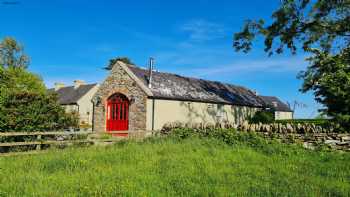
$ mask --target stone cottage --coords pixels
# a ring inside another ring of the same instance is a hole
[[[97,132],[122,131],[153,130],[160,130],[164,124],[171,122],[194,123],[210,123],[225,122],[238,123],[242,122],[252,115],[258,110],[264,108],[264,102],[255,92],[243,87],[219,82],[180,76],[175,74],[154,71],[151,65],[149,69],[143,69],[133,65],[128,65],[119,61],[114,65],[105,81],[101,84],[93,98],[93,130]]]
[[[93,114],[93,106],[91,101],[93,96],[97,91],[99,86],[98,84],[87,84],[81,80],[75,80],[73,86],[66,86],[62,83],[55,83],[55,87],[48,91],[53,91],[57,93],[59,103],[65,108],[66,112],[75,112],[79,114],[80,124],[83,125],[88,125],[92,126]]]

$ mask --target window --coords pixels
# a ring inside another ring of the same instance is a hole
[[[217,107],[217,115],[215,116],[219,117],[223,117],[224,115],[224,105],[220,104],[218,104]]]

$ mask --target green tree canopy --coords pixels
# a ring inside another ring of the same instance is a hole
[[[109,60],[109,64],[104,68],[107,70],[111,70],[114,64],[118,61],[124,62],[125,64],[134,65],[134,63],[127,57],[117,57]]]
[[[248,20],[245,24],[241,32],[236,33],[234,36],[233,48],[237,51],[249,52],[252,48],[252,43],[260,34],[264,39],[265,50],[269,55],[282,53],[288,48],[294,55],[299,51],[303,51],[311,56],[307,59],[310,64],[307,69],[299,74],[299,78],[305,80],[301,90],[302,92],[313,91],[317,101],[321,103],[326,107],[323,111],[327,114],[340,120],[343,125],[350,128],[350,64],[349,60],[350,40],[350,0],[282,0],[280,6],[272,15],[272,24],[265,24],[265,20]]]
[[[22,48],[17,48],[19,45],[12,39],[4,39],[2,47],[1,51],[0,62],[6,62],[0,66],[0,132],[23,131],[48,131],[58,129],[66,128],[69,126],[77,126],[76,116],[70,114],[66,114],[64,109],[60,105],[56,94],[48,92],[42,80],[39,76],[32,73],[26,70],[27,65],[22,63],[26,56],[18,55],[10,51],[14,51],[18,54],[22,54]]]
[[[252,118],[250,118],[249,122],[252,123],[270,123],[274,122],[274,116],[273,112],[269,111],[257,111]]]
[[[0,43],[0,67],[6,67],[4,68],[13,67],[27,68],[29,64],[29,57],[23,53],[23,47],[14,39],[10,37],[5,37]]]
[[[0,87],[6,88],[8,91],[17,92],[35,92],[40,93],[42,94],[46,92],[46,88],[45,85],[40,76],[37,75],[30,72],[23,68],[19,67],[19,68],[15,67],[3,68],[0,67]]]
[[[78,122],[74,114],[66,114],[64,110],[57,101],[57,94],[42,94],[30,92],[10,92],[0,106],[0,132],[17,131],[23,131],[27,132],[34,131],[51,131],[66,128],[73,126],[78,126]]]
[[[350,48],[346,48],[339,53],[334,55],[320,51],[314,50],[314,55],[308,59],[311,64],[306,71],[300,73],[299,78],[305,79],[301,90],[305,92],[310,90],[314,92],[315,100],[323,104],[328,107],[322,111],[328,115],[337,119],[340,123],[350,129]]]
[[[338,52],[345,48],[349,47],[350,39],[350,0],[317,0],[313,1],[309,0],[281,0],[280,8],[273,12],[272,16],[273,22],[265,26],[265,21],[262,19],[256,21],[248,20],[244,26],[242,31],[234,35],[234,41],[233,46],[238,51],[242,50],[246,52],[250,51],[252,46],[252,42],[258,35],[262,35],[265,40],[265,51],[271,55],[275,52],[282,53],[286,47],[294,53],[296,53],[298,48],[309,51],[313,48],[318,48],[324,52]]]

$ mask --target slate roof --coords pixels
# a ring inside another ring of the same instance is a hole
[[[265,103],[266,106],[271,108],[276,111],[289,112],[293,112],[288,105],[284,103],[276,97],[274,96],[260,96]],[[277,105],[278,106],[274,106],[274,101]]]
[[[244,87],[213,81],[181,76],[176,74],[153,71],[152,80],[152,85],[151,90],[153,94],[153,97],[174,100],[195,101],[202,102],[206,102],[227,104],[258,107],[263,107],[264,103],[263,100],[252,91]],[[135,66],[128,66],[131,71],[148,87],[149,71]]]
[[[77,88],[75,90],[74,86],[69,86],[61,88],[60,89],[56,91],[53,89],[49,89],[49,91],[55,91],[58,95],[59,99],[59,103],[63,105],[77,104],[78,100],[84,96],[87,93],[94,87],[97,85],[96,82],[95,84],[91,84],[81,85]]]

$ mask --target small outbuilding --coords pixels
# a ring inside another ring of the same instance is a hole
[[[274,115],[275,120],[292,119],[293,119],[293,110],[291,110],[289,106],[276,97],[274,96],[260,96],[261,98],[264,102],[265,108],[273,113]]]

